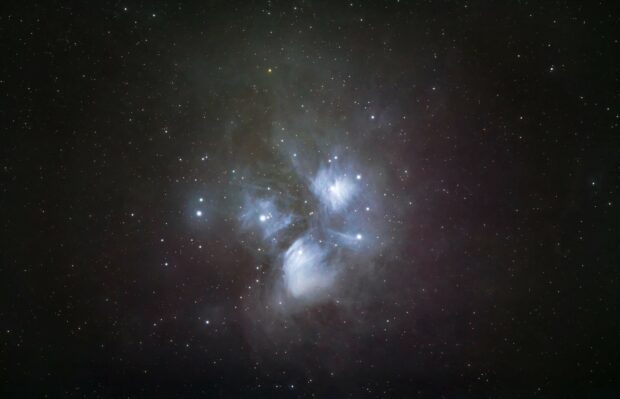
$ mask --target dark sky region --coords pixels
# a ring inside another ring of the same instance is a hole
[[[615,398],[620,388],[619,110],[620,8],[614,1],[354,1],[83,1],[19,1],[2,3],[0,17],[1,222],[0,397],[70,398]]]

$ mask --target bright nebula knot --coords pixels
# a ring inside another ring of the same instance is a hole
[[[311,189],[328,209],[334,212],[342,210],[346,207],[357,193],[357,186],[350,180],[343,176],[333,176],[333,173],[329,170],[321,169],[313,181]]]

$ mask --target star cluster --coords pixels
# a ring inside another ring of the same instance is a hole
[[[386,228],[379,225],[385,223],[378,215],[360,211],[362,205],[372,203],[381,204],[375,197],[378,189],[362,179],[361,174],[353,171],[354,161],[346,162],[335,155],[325,162],[315,159],[303,160],[295,155],[290,161],[294,174],[287,177],[296,180],[286,186],[301,187],[294,195],[284,190],[276,194],[266,187],[250,183],[240,188],[246,200],[242,208],[240,219],[243,228],[259,236],[262,248],[267,248],[268,263],[275,266],[277,277],[274,285],[283,292],[271,293],[281,306],[286,297],[305,303],[313,303],[339,298],[337,286],[345,284],[354,274],[369,268],[379,251],[380,232]],[[299,165],[319,165],[316,171]],[[279,197],[285,197],[287,201],[280,201]],[[311,157],[310,153],[302,157]]]

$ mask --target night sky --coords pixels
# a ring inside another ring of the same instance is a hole
[[[613,398],[620,389],[620,134],[620,7],[614,1],[277,1],[103,2],[16,1],[3,4],[0,15],[1,221],[0,393],[1,397],[149,398],[158,397],[257,398]]]

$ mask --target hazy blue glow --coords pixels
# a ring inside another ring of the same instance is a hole
[[[285,253],[283,266],[284,276],[284,280],[287,291],[294,297],[299,298],[310,299],[314,296],[330,286],[333,282],[336,273],[332,271],[326,261],[328,255],[327,251],[306,237],[303,237],[296,240]]]

